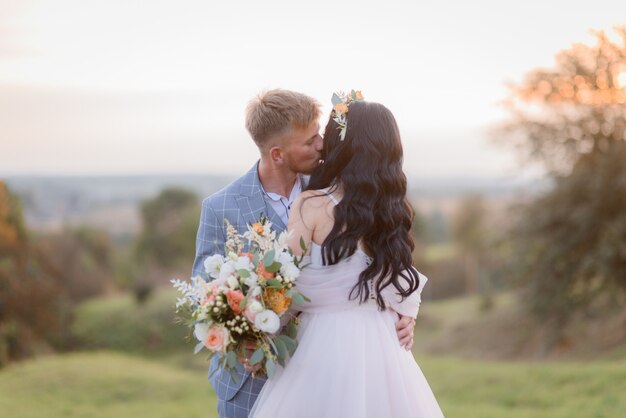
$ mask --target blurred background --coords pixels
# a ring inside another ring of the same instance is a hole
[[[414,352],[447,417],[622,417],[626,408],[626,45],[626,5],[614,0],[580,4],[563,1],[383,2],[354,1],[305,3],[270,0],[263,2],[44,0],[0,0],[0,410],[3,416],[54,417],[215,416],[216,399],[206,377],[207,359],[192,354],[194,344],[183,327],[174,323],[175,297],[168,280],[188,277],[193,262],[200,201],[246,171],[257,160],[257,150],[243,127],[246,102],[263,89],[282,87],[307,93],[324,104],[324,127],[333,90],[361,89],[366,99],[383,103],[393,111],[402,130],[410,198],[417,212],[414,227],[416,266],[430,278],[417,324]]]

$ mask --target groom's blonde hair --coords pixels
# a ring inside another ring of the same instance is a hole
[[[292,129],[300,129],[309,127],[313,123],[318,121],[321,114],[320,104],[313,98],[301,93],[280,89],[275,89],[260,93],[247,104],[245,122],[246,128],[261,151],[263,151],[277,139]]]

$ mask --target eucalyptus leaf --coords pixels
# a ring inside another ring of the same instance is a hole
[[[284,366],[284,360],[286,357],[288,350],[288,349],[285,343],[281,338],[277,337],[273,339],[275,345],[277,349],[277,358],[280,364]]]
[[[240,301],[239,306],[242,310],[243,309],[246,307],[247,303],[247,297],[245,297]]]
[[[333,93],[333,95],[331,99],[333,106],[338,104],[341,103],[342,103],[342,99],[335,93]]]
[[[292,321],[289,321],[286,327],[286,333],[290,338],[295,339],[297,336],[297,327],[294,320],[290,320]]]
[[[237,357],[234,351],[228,351],[226,355],[226,361],[229,368],[235,368],[235,367],[237,363]]]
[[[304,251],[302,252],[306,252],[307,248],[306,244],[302,236],[300,238],[300,248]]]
[[[240,269],[236,271],[241,278],[246,278],[250,277],[250,272],[248,270],[244,269]]]
[[[267,283],[267,287],[277,288],[281,288],[283,287],[281,283],[276,279],[268,279],[266,283]]]
[[[303,306],[305,305],[305,299],[302,294],[298,293],[294,293],[292,297],[293,304],[294,303],[298,305]]]
[[[268,338],[267,342],[268,341],[272,349],[272,351],[275,355],[278,351],[278,350],[273,341],[271,338]]]
[[[286,335],[280,335],[278,338],[285,347],[289,353],[289,354],[293,354],[297,346],[297,342],[291,338]]]
[[[202,342],[198,342],[200,343],[197,343],[194,349],[194,354],[196,354],[200,352],[204,346],[204,343]]]
[[[259,363],[264,359],[265,355],[264,351],[260,348],[259,348],[254,351],[249,361],[250,365],[255,365]]]
[[[270,266],[266,266],[265,269],[267,272],[274,273],[278,272],[282,266],[282,264],[278,262],[273,262]]]
[[[275,250],[273,249],[266,253],[266,254],[264,258],[264,265],[266,268],[270,266],[271,266],[274,261],[275,255]]]
[[[267,359],[265,363],[265,367],[267,372],[268,378],[272,379],[275,374],[276,368],[276,363],[270,359]]]

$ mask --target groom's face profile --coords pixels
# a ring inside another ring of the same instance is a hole
[[[282,148],[283,160],[290,170],[298,173],[309,174],[318,166],[321,156],[323,142],[322,137],[319,132],[320,128],[319,122],[316,121],[306,128],[294,128],[287,134],[283,140],[284,144]]]

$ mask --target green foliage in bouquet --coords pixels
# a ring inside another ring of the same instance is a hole
[[[177,303],[177,312],[182,322],[193,329],[193,333],[198,341],[194,350],[197,354],[205,348],[209,350],[209,359],[219,354],[219,367],[231,371],[234,380],[237,380],[236,369],[238,364],[244,365],[256,375],[266,375],[271,378],[274,374],[278,365],[282,366],[298,347],[296,341],[298,321],[294,305],[302,306],[309,300],[295,289],[296,280],[303,266],[304,256],[295,256],[287,245],[288,232],[284,232],[277,237],[270,222],[262,217],[259,222],[249,225],[246,233],[240,234],[227,220],[227,240],[225,244],[225,254],[214,254],[206,259],[204,265],[209,280],[199,277],[192,277],[191,282],[171,281],[182,294]],[[300,245],[305,254],[307,247],[301,238]]]

